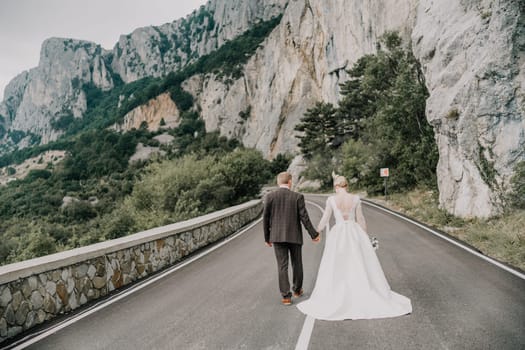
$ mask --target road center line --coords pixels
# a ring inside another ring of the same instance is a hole
[[[302,330],[295,348],[295,350],[307,350],[313,329],[315,319],[310,316],[306,316],[305,322],[304,322]]]
[[[295,350],[307,350],[309,344],[315,321],[315,318],[307,315],[306,317],[300,334],[296,345]],[[314,206],[320,210],[322,216],[324,212],[321,206],[315,203],[310,201],[305,202]],[[327,232],[329,231],[329,227],[327,224],[326,231]]]
[[[6,349],[19,350],[35,343],[84,318],[142,289],[193,262],[207,255],[243,234],[262,221],[261,217],[248,226],[237,233],[236,233],[214,246],[179,264],[163,272],[156,276],[141,283],[136,286],[131,288],[104,301],[88,310],[52,327],[33,337],[27,340],[23,339],[5,348]]]

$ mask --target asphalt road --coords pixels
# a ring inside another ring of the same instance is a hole
[[[306,317],[295,307],[281,306],[278,289],[276,263],[272,249],[263,244],[262,223],[259,224],[221,247],[159,280],[66,327],[30,346],[31,349],[295,349]],[[379,239],[380,247],[377,252],[387,278],[393,290],[412,299],[413,314],[391,319],[348,321],[315,321],[309,342],[310,349],[525,349],[525,281],[415,226],[374,208],[364,207],[370,233]],[[324,244],[316,244],[306,240],[303,250],[305,277],[305,299],[312,290]],[[308,210],[315,225],[320,220],[321,210],[309,203]],[[325,198],[310,195],[309,200],[324,205]]]

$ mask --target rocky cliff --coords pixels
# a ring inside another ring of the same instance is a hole
[[[22,73],[11,81],[6,88],[4,101],[0,104],[0,137],[3,151],[24,147],[32,143],[46,143],[55,139],[61,134],[60,130],[53,128],[53,122],[65,116],[82,117],[87,107],[86,95],[82,87],[89,86],[105,90],[111,89],[115,83],[115,77],[125,82],[131,82],[149,76],[158,77],[179,69],[203,55],[214,51],[226,41],[230,40],[250,28],[256,22],[269,19],[283,12],[287,1],[281,0],[248,1],[244,0],[220,0],[209,2],[185,18],[161,26],[140,28],[130,34],[121,36],[113,51],[107,51],[93,43],[70,39],[51,38],[43,43],[38,67]]]
[[[297,152],[297,140],[294,136],[294,128],[307,109],[316,101],[322,100],[336,102],[339,97],[339,84],[346,79],[345,68],[349,68],[363,54],[374,52],[378,37],[387,30],[398,30],[408,38],[415,18],[416,1],[386,1],[379,3],[364,3],[360,1],[322,0],[298,0],[289,2],[280,24],[267,39],[263,46],[245,67],[243,77],[232,83],[225,84],[212,75],[205,77],[196,77],[187,82],[186,89],[196,96],[208,130],[219,129],[223,135],[240,137],[245,145],[257,148],[270,157],[280,153]]]
[[[174,128],[178,126],[180,121],[180,113],[175,103],[173,102],[168,93],[163,93],[145,104],[137,107],[126,114],[121,122],[112,126],[112,129],[121,132],[128,131],[134,129],[139,129],[145,122],[149,131],[158,131],[161,127],[168,128]]]
[[[265,45],[246,66],[244,77],[229,86],[222,85],[213,76],[188,82],[187,89],[198,97],[208,129],[220,129],[224,135],[240,137],[246,145],[257,147],[270,157],[280,152],[295,152],[297,143],[293,129],[308,107],[318,100],[338,102],[339,84],[346,79],[344,68],[348,67],[364,54],[374,52],[378,37],[387,30],[397,30],[412,40],[414,52],[422,64],[430,95],[427,104],[428,119],[435,128],[440,157],[437,171],[441,205],[451,213],[463,217],[487,217],[498,213],[516,162],[525,159],[524,77],[525,65],[525,5],[517,1],[385,1],[372,3],[310,0],[290,2],[279,26],[268,39]]]
[[[46,143],[55,139],[60,133],[51,127],[51,123],[65,116],[72,116],[76,118],[81,118],[86,109],[86,97],[84,92],[81,88],[83,84],[89,83],[103,90],[110,90],[113,86],[113,80],[108,65],[106,52],[98,45],[90,42],[67,39],[51,38],[44,42],[41,49],[39,65],[27,72],[22,73],[11,81],[6,88],[4,101],[0,105],[0,121],[4,120],[6,130],[17,133],[22,140],[21,146],[29,142],[29,134],[36,135],[41,143]],[[6,142],[18,140],[6,138]]]
[[[0,105],[5,130],[27,130],[42,136],[42,143],[57,136],[49,127],[50,121],[65,110],[80,118],[86,103],[81,91],[73,86],[73,81],[90,82],[103,89],[110,89],[115,75],[127,83],[146,76],[158,77],[179,69],[202,55],[210,53],[257,22],[282,13],[282,20],[243,68],[242,78],[226,81],[213,74],[194,76],[184,82],[183,87],[193,95],[209,130],[220,130],[221,134],[241,139],[245,145],[258,148],[270,158],[279,153],[298,151],[293,128],[314,101],[323,100],[336,103],[339,97],[339,84],[347,78],[345,70],[364,54],[375,52],[378,37],[388,30],[398,30],[412,45],[415,55],[421,61],[430,95],[427,105],[428,119],[435,128],[440,156],[437,172],[442,206],[450,212],[463,217],[476,216],[484,217],[497,214],[501,205],[501,194],[506,191],[515,162],[525,159],[524,83],[525,79],[525,4],[516,0],[381,0],[372,2],[333,0],[234,0],[212,0],[186,18],[162,26],[141,28],[128,35],[122,36],[112,52],[85,48],[90,75],[72,52],[55,40],[55,66],[43,59],[38,67],[16,78],[5,91],[6,100]],[[169,101],[152,100],[149,106],[137,107],[126,119],[129,125],[142,121],[155,120],[155,105],[169,106]],[[58,79],[49,73],[55,70],[64,78]],[[68,51],[71,58],[63,59]]]
[[[234,38],[248,29],[255,23],[262,20],[268,20],[282,13],[288,0],[218,0],[210,1],[185,18],[159,26],[139,28],[130,34],[121,36],[113,51],[114,57],[112,67],[120,76],[124,82],[130,82],[146,76],[158,77],[180,69],[197,58],[215,50],[226,41]]]
[[[427,118],[434,127],[440,155],[437,171],[441,205],[453,214],[463,217],[475,216],[486,217],[498,213],[501,208],[502,196],[507,189],[514,165],[525,157],[525,2],[513,0],[489,1],[442,1],[420,0],[416,23],[412,35],[415,53],[422,63],[430,95],[427,101]]]

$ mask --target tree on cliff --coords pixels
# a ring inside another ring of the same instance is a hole
[[[310,159],[316,154],[330,153],[330,149],[334,148],[334,141],[338,133],[337,128],[336,108],[330,103],[319,102],[313,107],[308,109],[300,123],[295,128],[295,130],[302,132],[298,137],[300,140],[299,146],[305,158]]]
[[[326,151],[340,148],[341,143],[332,142],[338,138],[348,139],[339,157],[342,165],[338,170],[350,178],[360,179],[360,187],[364,187],[371,192],[377,192],[382,190],[382,179],[378,176],[380,167],[389,167],[393,175],[390,180],[390,188],[399,190],[410,188],[417,184],[422,184],[432,187],[436,184],[435,170],[438,157],[433,131],[425,116],[425,103],[428,93],[419,64],[410,50],[403,48],[401,39],[397,33],[390,32],[385,34],[379,41],[377,54],[362,56],[348,72],[350,79],[341,85],[341,100],[338,108],[320,102],[313,108],[308,110],[297,129],[304,132],[299,136],[301,150],[307,159],[313,159],[337,153]],[[312,162],[309,167],[326,166],[323,162]],[[317,173],[311,169],[306,173]],[[330,127],[325,126],[329,119]],[[335,167],[339,162],[333,161]]]

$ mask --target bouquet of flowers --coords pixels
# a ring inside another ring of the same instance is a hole
[[[373,250],[377,250],[379,246],[379,242],[377,238],[375,237],[371,237],[370,239],[372,246],[375,249]]]

